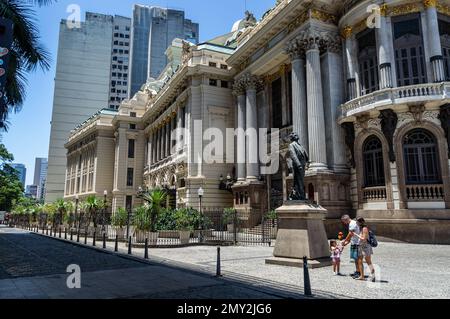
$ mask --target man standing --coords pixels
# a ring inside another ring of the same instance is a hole
[[[360,229],[356,221],[351,219],[348,215],[343,215],[341,218],[342,223],[347,226],[348,224],[349,232],[346,238],[343,243],[344,247],[350,243],[351,244],[350,253],[350,258],[354,260],[356,269],[355,273],[351,275],[354,278],[359,278],[361,273],[359,268],[361,264],[359,259],[363,259],[362,258],[359,253],[359,249],[360,239],[355,235],[360,235]]]
[[[293,173],[293,190],[289,196],[289,200],[305,200],[306,198],[304,184],[305,170],[306,172],[308,166],[309,158],[308,154],[306,150],[299,142],[299,137],[297,133],[293,132],[288,136],[291,142],[289,146],[289,156],[287,164],[289,171]]]

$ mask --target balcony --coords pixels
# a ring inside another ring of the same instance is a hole
[[[379,90],[352,100],[346,103],[341,106],[341,120],[348,117],[357,115],[361,113],[391,105],[398,105],[410,102],[423,102],[450,99],[450,82],[444,82],[440,83],[429,83]]]
[[[365,202],[378,201],[385,201],[387,197],[386,192],[386,188],[385,186],[381,186],[379,187],[368,187],[363,189],[363,198]]]
[[[432,184],[428,185],[406,185],[406,198],[410,201],[440,201],[444,200],[444,188],[443,184]]]

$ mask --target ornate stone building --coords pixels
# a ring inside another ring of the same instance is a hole
[[[450,243],[450,146],[450,0],[335,1],[279,0],[258,22],[251,14],[234,24],[232,32],[197,46],[175,43],[168,51],[170,63],[158,80],[146,84],[132,100],[123,102],[117,115],[98,114],[95,126],[89,121],[75,131],[67,144],[69,161],[66,191],[67,198],[74,196],[70,185],[80,170],[82,177],[85,164],[74,151],[89,131],[96,132],[95,139],[109,135],[113,160],[100,158],[99,150],[95,151],[97,170],[105,162],[110,170],[113,207],[137,205],[136,191],[139,186],[164,187],[169,191],[169,206],[198,206],[198,187],[205,188],[205,207],[234,207],[247,216],[249,226],[257,226],[265,212],[282,204],[291,190],[292,179],[286,166],[287,148],[286,136],[293,131],[299,133],[300,141],[309,152],[310,162],[305,181],[308,198],[328,209],[326,224],[329,235],[333,237],[340,227],[340,217],[344,212],[365,217],[379,236],[413,242]],[[226,136],[223,153],[215,151],[213,162],[202,161],[202,150],[209,147],[207,128],[217,127]],[[258,163],[258,156],[264,147],[258,142],[266,137],[268,149],[278,148],[279,169],[269,174],[263,170],[267,164]],[[246,134],[227,135],[226,128],[247,130]],[[104,127],[101,119],[109,116],[109,124]],[[234,163],[219,160],[232,156]],[[178,55],[180,63],[172,63]],[[256,136],[248,133],[253,128]]]

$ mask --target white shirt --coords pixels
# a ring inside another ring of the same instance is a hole
[[[360,228],[355,220],[352,220],[349,225],[349,231],[354,233],[360,235],[361,231]],[[355,235],[354,234],[351,238],[350,243],[353,245],[359,245],[360,241],[359,237]]]

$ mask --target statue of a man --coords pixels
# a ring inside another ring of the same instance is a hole
[[[289,171],[293,173],[293,190],[289,196],[289,200],[306,200],[305,188],[304,187],[304,178],[306,169],[309,162],[309,158],[308,153],[304,147],[298,142],[299,138],[297,134],[293,132],[288,136],[291,142],[289,146],[289,156],[287,164],[288,164]]]

